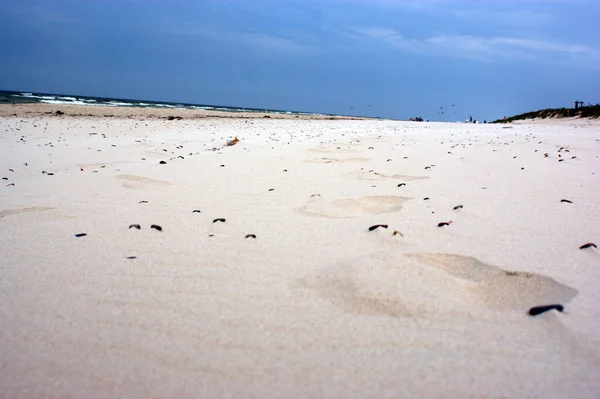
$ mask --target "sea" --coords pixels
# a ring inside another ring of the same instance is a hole
[[[95,97],[87,96],[46,93],[7,91],[0,90],[0,104],[46,103],[47,104],[66,105],[70,104],[79,105],[88,105],[118,107],[132,107],[184,109],[215,111],[262,113],[287,114],[290,115],[308,115],[333,116],[328,114],[303,112],[270,109],[250,108],[196,104],[173,102],[147,101],[116,98]]]

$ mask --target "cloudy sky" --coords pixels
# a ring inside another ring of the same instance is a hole
[[[462,120],[469,116],[490,120],[540,108],[572,106],[573,101],[600,102],[600,7],[597,0],[428,0],[416,1],[394,0],[0,0],[0,89],[249,107],[401,118],[417,116],[433,120]]]

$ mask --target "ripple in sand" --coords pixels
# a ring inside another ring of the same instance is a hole
[[[360,198],[345,198],[333,200],[318,196],[320,197],[311,197],[308,201],[306,205],[299,209],[301,213],[309,215],[331,218],[344,218],[357,217],[367,214],[379,214],[397,212],[402,209],[402,205],[408,198],[397,196],[368,196]]]

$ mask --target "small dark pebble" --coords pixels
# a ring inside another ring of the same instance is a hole
[[[3,177],[2,180],[8,180],[8,178],[7,177]]]
[[[561,201],[559,202],[564,203],[562,202],[567,203],[573,203],[573,202],[567,199],[561,199]]]
[[[5,187],[15,186],[15,184],[14,183],[10,183]]]
[[[371,231],[373,231],[380,227],[383,228],[387,229],[388,227],[388,225],[386,224],[377,224],[377,225],[370,226],[368,230]]]
[[[463,207],[463,205],[458,205],[454,207],[453,210],[462,209]]]
[[[192,213],[201,213],[201,211],[197,209],[195,209],[195,211],[194,209]]]
[[[88,234],[84,233],[78,233],[80,234],[75,234],[75,237],[79,238],[82,237],[86,236]]]
[[[214,234],[209,234],[209,237],[214,237]]]
[[[401,183],[397,185],[399,186],[398,187],[406,186],[406,183]]]
[[[583,245],[578,249],[586,249],[591,247],[596,248],[597,248],[597,245],[593,243],[587,243]]]
[[[555,304],[551,305],[547,305],[535,307],[533,307],[529,310],[528,314],[531,316],[536,316],[538,315],[554,309],[558,310],[559,312],[563,312],[564,308],[563,305],[558,304]]]
[[[49,176],[54,175],[54,173],[50,172],[46,174]]]
[[[439,224],[438,222],[438,227],[448,226],[451,224],[448,222],[440,222]]]
[[[218,219],[214,219],[213,222],[213,223],[220,222],[224,222],[222,223],[226,222],[226,219],[224,218],[216,218]]]
[[[167,162],[165,161],[160,161],[159,164],[167,164]]]
[[[288,170],[286,169],[284,169],[283,172],[288,172]]]
[[[141,228],[142,227],[138,224],[131,224],[130,226],[129,224],[129,229],[134,228],[138,229],[139,231]]]
[[[244,237],[247,238],[245,239],[252,238],[256,239],[256,235],[254,234],[248,234]]]
[[[225,165],[223,164],[221,165],[219,166],[221,167],[225,167]]]
[[[130,256],[125,259],[127,259],[132,260],[138,258],[135,256]]]
[[[274,189],[272,188],[267,191],[274,191]]]
[[[563,159],[559,159],[558,162],[562,162],[565,160]]]
[[[157,231],[162,231],[162,227],[158,225],[153,224],[152,226],[151,224],[151,228],[154,229],[159,230]]]
[[[424,200],[430,200],[430,198],[429,197],[425,197]]]
[[[144,203],[148,203],[148,201],[144,200],[138,202],[141,204]]]

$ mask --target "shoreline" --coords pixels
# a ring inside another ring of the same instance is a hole
[[[71,116],[80,117],[135,118],[166,119],[170,117],[178,119],[234,118],[239,119],[281,119],[304,120],[387,120],[373,118],[333,115],[310,115],[284,114],[264,112],[238,112],[216,111],[198,110],[179,108],[135,107],[119,107],[100,105],[52,104],[44,104],[40,103],[28,104],[0,104],[0,117],[42,116],[47,117],[55,116],[60,117]],[[57,115],[57,110],[63,113]]]

